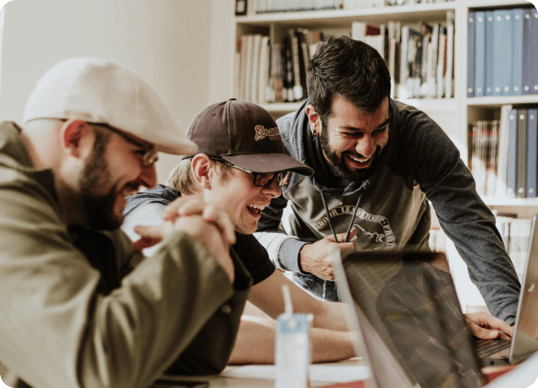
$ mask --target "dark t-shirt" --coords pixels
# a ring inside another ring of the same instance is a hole
[[[160,214],[166,205],[181,195],[179,191],[173,189],[159,184],[155,189],[145,191],[128,197],[127,199],[128,203],[124,211],[125,219],[122,228],[127,235],[133,240],[137,240],[138,236],[133,230],[134,226],[139,225],[153,225],[163,223]],[[245,235],[236,232],[236,243],[233,248],[249,272],[253,279],[253,285],[259,283],[267,278],[274,272],[275,268],[273,264],[270,260],[267,252],[264,248],[253,235]]]

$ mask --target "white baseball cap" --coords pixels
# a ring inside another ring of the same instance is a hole
[[[26,105],[24,115],[24,122],[39,119],[78,119],[92,123],[105,124],[130,134],[155,145],[157,151],[173,154],[190,154],[197,151],[197,145],[185,137],[163,102],[143,79],[132,71],[111,61],[93,58],[72,58],[63,61],[50,68],[39,80]]]

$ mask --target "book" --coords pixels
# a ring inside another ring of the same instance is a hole
[[[531,89],[532,94],[538,94],[538,11],[535,7],[532,10],[532,36],[531,34],[532,40],[532,63],[531,70],[532,68],[531,75]]]
[[[474,91],[476,97],[485,96],[486,74],[486,30],[485,11],[476,11],[475,26],[475,73],[474,71],[475,79],[475,84]]]
[[[262,34],[256,34],[252,36],[254,38],[252,50],[252,66],[250,74],[251,80],[249,81],[250,89],[250,94],[247,90],[247,100],[254,103],[258,103],[258,92],[260,72],[260,60],[262,40]]]
[[[494,33],[495,27],[495,20],[494,10],[485,11],[486,32],[485,64],[485,87],[484,96],[490,96],[494,95],[494,77],[495,55],[494,51],[495,49],[495,37]]]
[[[399,68],[399,82],[397,92],[397,97],[401,99],[410,98],[410,94],[407,88],[407,79],[409,74],[409,70],[407,65],[408,61],[408,48],[409,32],[410,26],[402,26],[400,32],[401,36],[400,45],[400,60],[401,62]]]
[[[508,150],[509,118],[510,110],[512,109],[512,105],[502,105],[500,109],[499,132],[499,138],[497,168],[497,181],[496,185],[495,196],[502,197],[506,196],[507,178],[507,158]]]
[[[439,48],[438,52],[437,75],[437,88],[436,97],[441,98],[445,93],[444,86],[445,88],[445,74],[446,70],[447,38],[447,28],[441,25],[439,33]]]
[[[526,190],[526,197],[529,198],[537,198],[538,159],[538,128],[537,123],[538,109],[533,108],[528,110],[527,123],[527,161]]]
[[[246,80],[247,76],[248,48],[249,43],[250,35],[242,35],[240,42],[240,60],[239,77],[238,75],[239,81],[239,86],[240,86],[238,95],[239,99],[244,100],[246,99]]]
[[[475,82],[474,78],[475,66],[475,12],[470,10],[468,14],[467,43],[467,97],[474,97],[474,86]]]
[[[512,63],[513,59],[511,55],[507,55],[512,44],[512,13],[510,9],[500,9],[494,11],[494,29],[493,33],[494,37],[493,70],[493,95],[497,96],[502,95],[511,95],[512,79],[511,81],[512,71]]]
[[[533,21],[533,9],[529,8],[524,8],[523,31],[523,46],[525,49],[523,50],[522,79],[522,94],[525,95],[532,94],[531,78],[531,74],[533,70],[533,63],[532,50],[529,50],[533,43],[532,35]]]
[[[257,103],[262,104],[266,103],[270,98],[269,92],[270,93],[268,85],[269,81],[270,62],[269,61],[270,53],[269,36],[263,36],[261,40],[260,49],[260,54],[258,82],[258,92]]]
[[[304,95],[305,95],[301,81],[301,68],[300,55],[299,41],[297,35],[294,30],[289,30],[290,39],[291,43],[291,52],[293,64],[293,79],[294,81],[292,86],[293,94],[293,99],[290,101],[298,101],[302,100]]]
[[[506,182],[506,196],[514,198],[516,197],[516,188],[517,166],[516,162],[517,158],[517,144],[518,146],[517,137],[518,133],[517,129],[518,119],[517,109],[513,108],[509,110],[508,123],[508,136],[507,159]]]
[[[284,102],[283,90],[284,76],[282,64],[282,43],[272,43],[271,46],[271,97],[270,101],[279,103]]]
[[[455,17],[454,12],[448,10],[447,15],[447,29],[446,58],[445,81],[445,98],[451,98],[453,95],[453,79],[454,51],[454,27]]]
[[[512,42],[511,46],[512,50],[512,72],[511,95],[522,95],[522,84],[523,62],[523,52],[524,48],[523,43],[523,38],[524,34],[523,29],[524,9],[520,8],[516,8],[512,10]]]
[[[430,49],[431,51],[431,61],[429,61],[430,65],[428,71],[429,71],[428,78],[428,89],[427,98],[435,98],[437,95],[437,84],[436,86],[437,77],[438,55],[440,31],[440,23],[434,23],[432,31],[432,38],[431,40],[432,44]]]
[[[526,194],[526,157],[527,135],[527,109],[520,108],[517,112],[518,117],[517,120],[517,141],[516,176],[516,198],[525,198]]]

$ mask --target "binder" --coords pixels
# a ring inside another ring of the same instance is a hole
[[[510,95],[521,95],[522,93],[523,56],[523,52],[524,48],[523,43],[523,38],[524,34],[523,31],[524,9],[520,8],[516,8],[512,10],[512,57],[512,74],[511,91]]]
[[[512,18],[512,11],[509,9],[494,10],[494,61],[493,65],[494,69],[493,82],[493,95],[497,96],[502,95],[511,95],[512,62],[513,62],[512,56],[506,56],[507,48],[510,48],[512,44],[513,23]]]
[[[516,162],[517,154],[517,137],[518,133],[517,131],[518,113],[517,109],[510,109],[508,121],[508,139],[507,158],[506,181],[506,196],[514,198],[516,197],[516,186],[517,166]]]
[[[533,46],[532,53],[531,79],[532,94],[538,94],[538,11],[535,7],[532,10],[532,16],[533,14],[532,21],[532,48]]]
[[[523,31],[523,47],[526,47],[523,51],[522,86],[522,95],[532,94],[531,77],[531,73],[533,70],[533,64],[532,49],[531,51],[533,41],[532,37],[533,19],[533,9],[529,8],[524,8]]]
[[[495,48],[495,35],[494,30],[497,23],[495,14],[498,10],[494,11],[493,10],[489,11],[485,11],[486,35],[485,62],[485,89],[484,96],[494,96],[494,78],[495,54],[494,52]]]
[[[527,124],[527,161],[526,190],[526,198],[537,198],[537,184],[538,162],[538,128],[537,123],[538,109],[528,109]]]
[[[467,71],[467,97],[474,97],[475,93],[474,92],[475,76],[474,78],[475,66],[475,18],[476,16],[474,11],[470,11],[468,14],[468,26],[467,31],[468,35],[467,44],[467,64],[468,62]]]
[[[475,73],[474,71],[475,79],[475,86],[474,91],[476,97],[485,96],[485,86],[486,82],[485,78],[486,72],[486,30],[485,11],[476,11],[475,26]]]
[[[527,140],[527,109],[518,109],[517,114],[518,114],[517,125],[517,152],[516,165],[517,163],[516,172],[517,170],[516,187],[517,190],[516,195],[517,198],[525,198],[526,194],[526,182]]]

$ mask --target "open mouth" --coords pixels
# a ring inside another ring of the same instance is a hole
[[[351,163],[354,167],[359,168],[366,168],[370,166],[373,159],[373,154],[371,157],[367,158],[358,158],[350,155],[346,155],[346,157]]]
[[[258,216],[262,214],[261,213],[265,207],[265,205],[250,204],[246,206],[248,207],[247,208],[251,214]]]

